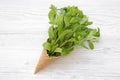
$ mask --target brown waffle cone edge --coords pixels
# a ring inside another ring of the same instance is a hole
[[[42,54],[40,57],[40,58],[37,65],[35,69],[35,73],[34,71],[35,74],[41,70],[48,65],[56,60],[58,57],[49,57],[47,53],[47,50],[45,49],[43,49]]]

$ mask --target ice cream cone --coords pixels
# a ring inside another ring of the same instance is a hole
[[[37,73],[38,72],[45,67],[56,60],[58,57],[52,57],[52,58],[48,56],[47,51],[46,49],[43,49],[42,54],[37,65],[34,73]]]

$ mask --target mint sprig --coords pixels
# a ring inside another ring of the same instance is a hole
[[[48,15],[50,22],[48,23],[52,26],[50,26],[48,31],[49,37],[47,41],[43,44],[43,46],[47,51],[47,52],[50,57],[55,56],[55,57],[58,56],[65,56],[71,52],[72,50],[73,52],[74,47],[78,45],[79,46],[81,46],[87,49],[94,49],[94,44],[92,43],[97,42],[97,37],[101,36],[100,35],[100,31],[99,27],[98,29],[94,29],[87,27],[93,23],[87,19],[89,18],[79,9],[75,6],[71,6],[60,8],[59,9],[53,5],[51,5],[50,10]],[[89,45],[85,45],[85,42],[89,43],[87,44]]]

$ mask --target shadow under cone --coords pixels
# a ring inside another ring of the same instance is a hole
[[[45,67],[57,59],[59,57],[54,57],[50,58],[47,53],[47,50],[45,49],[43,49],[42,54],[37,65],[34,73],[37,73],[38,72]]]

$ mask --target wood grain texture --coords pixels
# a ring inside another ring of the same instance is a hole
[[[119,6],[120,0],[74,0],[76,1],[70,0],[37,0],[0,0],[0,80],[120,80],[120,41],[120,4]],[[48,13],[50,4],[54,4],[59,7],[70,5],[75,5],[80,7],[88,16],[89,14],[89,19],[95,23],[90,27],[100,27],[101,31],[101,36],[99,41],[100,42],[95,44],[95,49],[91,51],[89,50],[84,49],[80,47],[76,47],[74,51],[69,55],[65,57],[59,59],[53,64],[52,64],[48,67],[47,67],[36,75],[33,74],[34,72],[35,67],[39,59],[42,49],[42,44],[47,38],[47,31],[49,26],[48,21],[47,15]]]

